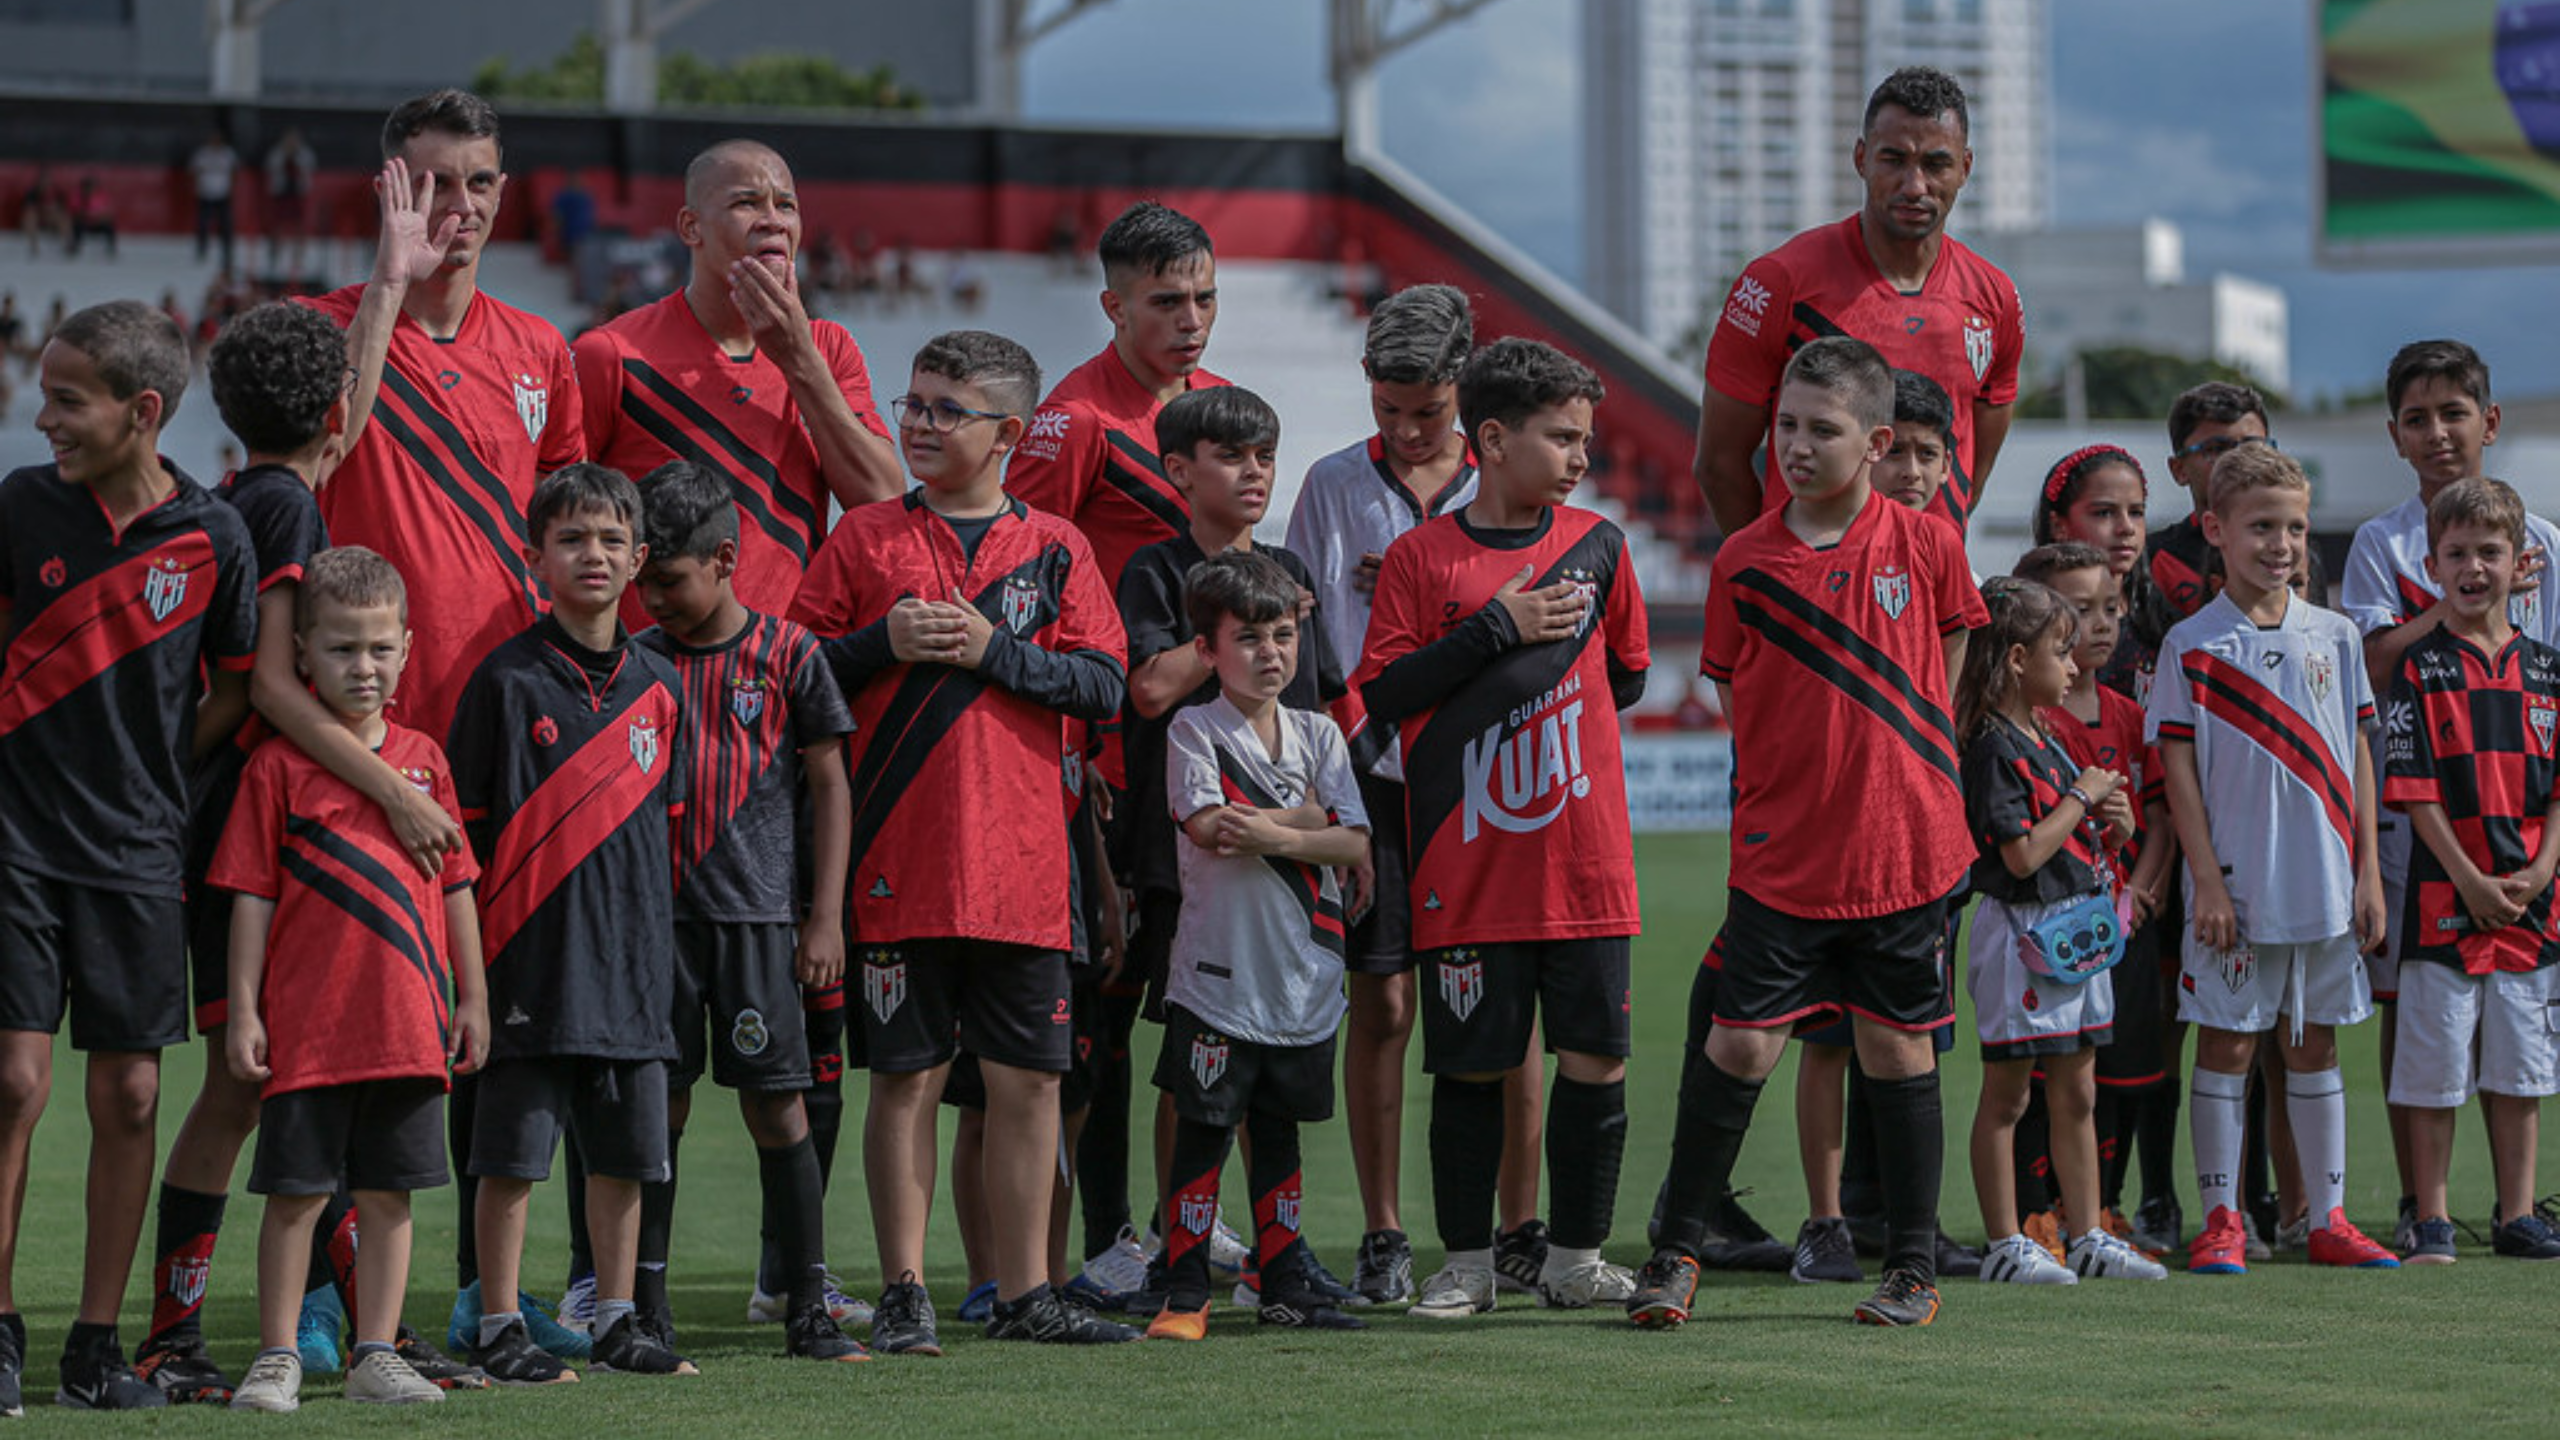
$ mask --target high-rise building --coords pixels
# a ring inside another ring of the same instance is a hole
[[[1861,204],[1849,157],[1871,87],[1896,67],[1927,63],[1956,76],[1968,93],[1976,168],[1954,218],[1958,232],[2032,230],[2045,225],[2051,173],[2048,0],[1584,0],[1586,289],[1659,343],[1676,348],[1699,338],[1723,289],[1747,262],[1799,231],[1841,217]]]

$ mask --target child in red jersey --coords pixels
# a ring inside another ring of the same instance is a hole
[[[1079,1343],[1139,1338],[1068,1303],[1047,1283],[1051,1177],[1058,1156],[1059,1086],[1072,1056],[1070,840],[1055,794],[1068,723],[1116,714],[1124,692],[1122,629],[1085,538],[1070,524],[1005,494],[1003,461],[1020,441],[1038,383],[1037,365],[1017,343],[983,331],[939,335],[917,353],[906,392],[893,401],[902,450],[921,488],[849,513],[812,563],[791,615],[822,637],[859,726],[850,891],[871,1091],[865,1166],[886,1285],[872,1321],[875,1351],[939,1355],[934,1309],[921,1281],[934,1174],[936,1107],[957,1045],[977,1055],[988,1098],[983,1168],[997,1285],[989,1337]]]
[[[1630,1274],[1602,1259],[1623,1155],[1631,938],[1640,928],[1616,711],[1640,698],[1650,654],[1642,598],[1624,537],[1608,520],[1566,503],[1584,475],[1599,378],[1573,359],[1540,343],[1510,338],[1477,350],[1458,375],[1459,410],[1482,467],[1476,499],[1397,538],[1384,556],[1357,685],[1371,719],[1398,727],[1405,768],[1414,947],[1423,953],[1425,1070],[1434,1076],[1431,1164],[1445,1266],[1422,1285],[1413,1313],[1434,1319],[1478,1315],[1495,1307],[1495,1197],[1504,1129],[1503,1077],[1524,1064],[1534,1024],[1558,1057],[1546,1132],[1552,1211],[1539,1302],[1573,1309],[1626,1297]]]
[[[410,1191],[447,1184],[443,1117],[448,1066],[469,1073],[486,1057],[489,1021],[471,884],[479,871],[467,847],[449,853],[437,875],[421,874],[378,807],[289,738],[274,738],[252,755],[208,883],[233,892],[227,1056],[235,1075],[264,1089],[250,1190],[268,1196],[259,1244],[260,1351],[231,1406],[280,1413],[297,1409],[302,1369],[295,1341],[311,1236],[343,1173],[363,1213],[347,1398],[376,1403],[439,1402],[445,1393],[394,1352],[411,1251]],[[398,572],[373,552],[350,546],[314,556],[298,588],[294,632],[299,665],[317,700],[342,728],[451,814],[458,809],[450,770],[434,741],[384,719],[409,651],[406,592]]]

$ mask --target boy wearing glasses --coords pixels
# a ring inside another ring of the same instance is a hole
[[[997,1290],[989,1337],[1084,1344],[1138,1337],[1067,1303],[1048,1286],[1048,1213],[1059,1140],[1059,1084],[1072,1059],[1070,841],[1061,809],[1026,799],[1056,794],[1067,722],[1115,715],[1125,690],[1123,629],[1085,538],[1069,523],[1006,494],[1003,464],[1022,438],[1040,382],[1036,362],[1019,344],[984,331],[956,331],[933,338],[915,356],[908,392],[893,402],[903,456],[920,489],[849,512],[813,560],[789,617],[820,635],[856,719],[848,999],[856,1002],[872,1075],[864,1163],[885,1285],[872,1322],[875,1352],[939,1355],[933,1308],[921,1280],[935,1166],[937,1105],[957,1044],[979,1057],[986,1095],[983,1185]]]
[[[2170,625],[2195,613],[2211,597],[2204,578],[2211,549],[2204,536],[2201,521],[2209,507],[2206,494],[2215,461],[2230,450],[2252,443],[2272,443],[2264,401],[2253,388],[2212,380],[2189,389],[2174,401],[2167,420],[2171,447],[2169,471],[2190,497],[2189,514],[2149,537],[2147,557],[2153,591],[2167,611],[2151,618],[2159,632],[2149,637],[2154,646]]]

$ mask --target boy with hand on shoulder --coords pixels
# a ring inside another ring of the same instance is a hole
[[[2398,1261],[2351,1224],[2344,1210],[2346,1106],[2334,1030],[2370,1017],[2372,996],[2362,953],[2380,948],[2385,922],[2375,841],[2375,772],[2362,727],[2373,719],[2370,689],[2353,625],[2294,595],[2289,583],[2309,543],[2310,482],[2297,462],[2268,446],[2243,446],[2216,462],[2203,530],[2222,558],[2223,591],[2165,637],[2147,709],[2146,738],[2160,750],[2174,830],[2188,870],[2179,1017],[2198,1028],[2189,1122],[2206,1227],[2191,1244],[2191,1273],[2244,1274],[2247,1242],[2236,1194],[2242,1157],[2247,1074],[2261,1034],[2278,1028],[2286,1071],[2286,1099],[2308,1198],[2308,1255],[2313,1264],[2392,1269]]]
[[[1346,923],[1334,867],[1357,866],[1366,856],[1366,819],[1341,732],[1322,712],[1283,701],[1296,675],[1306,590],[1287,570],[1254,551],[1224,549],[1190,569],[1183,588],[1193,652],[1215,671],[1218,696],[1174,715],[1166,743],[1164,787],[1171,817],[1179,823],[1182,925],[1174,941],[1166,998],[1166,1033],[1154,1077],[1178,1116],[1161,1223],[1166,1242],[1167,1300],[1147,1334],[1185,1340],[1204,1339],[1210,1300],[1209,1242],[1216,1223],[1220,1172],[1238,1125],[1248,1129],[1258,1264],[1259,1322],[1329,1330],[1364,1329],[1319,1285],[1301,1231],[1300,1125],[1332,1117],[1335,1037],[1345,1008],[1342,981]]]
[[[313,1229],[344,1175],[361,1208],[364,1230],[356,1264],[355,1348],[345,1387],[348,1399],[376,1403],[441,1402],[445,1393],[394,1351],[411,1252],[410,1192],[447,1184],[443,1116],[449,1066],[468,1074],[485,1059],[490,1029],[471,884],[479,871],[468,848],[450,852],[437,874],[419,872],[380,808],[290,738],[278,736],[252,754],[207,883],[233,893],[227,1054],[236,1078],[263,1090],[250,1190],[268,1197],[259,1241],[260,1350],[231,1407],[280,1413],[297,1410],[302,1370],[295,1338]],[[409,650],[406,591],[396,570],[372,551],[354,547],[319,552],[298,582],[293,634],[301,671],[336,725],[450,814],[458,808],[451,771],[433,740],[385,720]]]
[[[1414,943],[1436,990],[1423,1006],[1425,1068],[1434,1078],[1430,1157],[1444,1268],[1423,1283],[1413,1314],[1445,1320],[1495,1308],[1495,1195],[1503,1148],[1505,1076],[1526,1064],[1534,1026],[1558,1057],[1546,1132],[1552,1216],[1537,1298],[1562,1309],[1625,1299],[1629,1273],[1603,1260],[1623,1155],[1631,941],[1640,923],[1616,712],[1641,697],[1649,653],[1644,607],[1623,534],[1609,521],[1566,503],[1587,469],[1593,409],[1605,392],[1596,374],[1552,347],[1515,337],[1478,349],[1457,378],[1461,421],[1482,465],[1476,499],[1397,538],[1382,561],[1358,684],[1371,719],[1396,726],[1404,752]]]
[[[467,1165],[480,1179],[475,1207],[482,1307],[475,1360],[502,1384],[552,1384],[577,1377],[532,1341],[516,1302],[531,1184],[546,1178],[562,1131],[572,1133],[588,1169],[586,1216],[597,1260],[592,1359],[602,1369],[649,1374],[694,1373],[633,1304],[642,1185],[670,1178],[666,1064],[675,1054],[672,832],[687,799],[688,739],[681,725],[681,678],[657,652],[630,644],[616,617],[621,594],[648,555],[638,538],[642,503],[628,479],[604,467],[579,462],[544,477],[529,508],[523,558],[551,595],[552,611],[482,659],[458,701],[449,750],[474,853],[487,857],[478,893],[492,1023],[491,1057],[478,1082]]]
[[[2560,763],[2555,763],[2555,721],[2560,721],[2560,652],[2515,628],[2510,603],[2519,553],[2527,543],[2526,514],[2516,492],[2498,481],[2458,479],[2437,492],[2427,510],[2429,578],[2443,590],[2438,623],[2406,649],[2384,713],[2384,802],[2407,813],[2417,837],[2400,924],[2399,1054],[2390,1085],[2391,1103],[2410,1109],[2417,1203],[2410,1264],[2450,1264],[2456,1256],[2446,1193],[2457,1109],[2476,1090],[2487,1114],[2497,1195],[2495,1254],[2526,1259],[2560,1259],[2560,1235],[2532,1209],[2540,1100],[2559,1089],[2560,1054],[2546,1018],[2555,1002],[2560,944],[2552,930],[2553,875],[2560,862]]]
[[[669,1083],[668,1178],[644,1184],[634,1300],[648,1325],[663,1337],[673,1329],[667,1282],[678,1154],[694,1083],[705,1074],[737,1092],[743,1120],[757,1149],[765,1232],[782,1249],[789,1283],[785,1350],[794,1357],[842,1362],[868,1358],[831,1317],[825,1293],[823,1182],[801,1094],[812,1083],[806,1031],[798,1016],[802,988],[840,985],[845,957],[844,895],[852,822],[842,744],[853,722],[815,638],[796,623],[748,610],[734,590],[739,540],[738,510],[724,475],[679,459],[641,479],[647,558],[636,581],[641,603],[657,624],[635,642],[665,659],[679,677],[692,764],[676,835],[674,1022],[678,1058]],[[794,892],[798,865],[795,812],[805,776],[810,817],[811,895],[804,916]]]
[[[166,1397],[125,1363],[114,1325],[151,1195],[161,1049],[186,1040],[187,982],[182,886],[189,767],[228,742],[249,711],[249,673],[256,645],[256,558],[241,516],[158,455],[157,444],[188,383],[188,344],[165,314],[136,301],[112,301],[70,315],[38,358],[43,402],[35,421],[57,458],[0,479],[0,485],[0,952],[9,958],[0,978],[0,1154],[0,1414],[19,1414],[26,1338],[10,1275],[21,1234],[30,1140],[50,1090],[55,1034],[70,1011],[73,1047],[87,1054],[86,1098],[91,1132],[80,1305],[63,1356],[57,1404],[86,1409],[158,1408]]]
[[[1060,1078],[1072,1062],[1070,839],[1056,796],[1068,722],[1116,715],[1125,692],[1122,629],[1090,547],[1074,526],[1005,493],[1004,461],[1023,436],[1039,384],[1037,364],[1019,344],[985,331],[938,335],[916,354],[907,391],[892,402],[903,455],[920,488],[849,512],[812,562],[791,615],[819,635],[864,738],[856,775],[851,877],[865,1047],[873,1075],[864,1164],[886,1287],[873,1317],[873,1350],[939,1356],[934,1309],[920,1278],[935,1177],[937,1104],[958,1045],[977,1055],[987,1092],[983,1177],[997,1288],[989,1337],[1079,1344],[1140,1338],[1069,1303],[1049,1285],[1050,1200],[1059,1153]]]

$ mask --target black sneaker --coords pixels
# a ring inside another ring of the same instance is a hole
[[[1307,1287],[1320,1302],[1344,1309],[1366,1308],[1373,1303],[1369,1298],[1331,1273],[1302,1237],[1293,1247],[1297,1251],[1301,1275]]]
[[[1369,1303],[1388,1304],[1411,1300],[1415,1293],[1412,1252],[1408,1237],[1401,1230],[1379,1230],[1364,1234],[1356,1257],[1354,1286]]]
[[[76,1409],[119,1411],[164,1408],[170,1402],[158,1387],[138,1376],[110,1332],[107,1338],[82,1350],[65,1349],[60,1365],[60,1386],[55,1397],[57,1406]]]
[[[645,1310],[635,1309],[634,1314],[643,1333],[671,1352],[677,1351],[676,1331],[670,1307]]]
[[[809,1303],[786,1323],[786,1354],[792,1358],[839,1363],[863,1362],[871,1359],[868,1351],[858,1342],[847,1336],[833,1319],[824,1300]]]
[[[984,1331],[989,1339],[1058,1344],[1108,1344],[1139,1340],[1144,1337],[1139,1330],[1107,1320],[1059,1299],[1045,1283],[1017,1301],[998,1301]]]
[[[907,1272],[895,1283],[886,1286],[873,1313],[871,1348],[878,1353],[941,1357],[932,1302],[912,1271]]]
[[[1711,1210],[1705,1239],[1696,1258],[1703,1268],[1729,1272],[1786,1273],[1791,1267],[1794,1253],[1763,1227],[1740,1205],[1740,1197],[1748,1191],[1728,1191]]]
[[[1121,1313],[1134,1317],[1152,1317],[1166,1310],[1169,1298],[1170,1280],[1160,1249],[1158,1254],[1147,1261],[1140,1289],[1121,1293]]]
[[[1363,1319],[1344,1313],[1335,1303],[1311,1288],[1293,1286],[1284,1291],[1275,1287],[1262,1290],[1256,1310],[1258,1323],[1295,1328],[1342,1331],[1364,1330],[1369,1327]]]
[[[1935,1246],[1935,1268],[1937,1275],[1943,1278],[1975,1278],[1981,1273],[1982,1257],[1979,1252],[1954,1240],[1941,1227],[1937,1231]]]
[[[0,1418],[23,1418],[22,1375],[26,1338],[23,1314],[12,1310],[0,1315]]]
[[[2131,1243],[2138,1249],[2156,1259],[2185,1245],[2181,1207],[2173,1195],[2147,1197],[2138,1207],[2133,1217]]]
[[[1633,1292],[1625,1305],[1632,1321],[1641,1328],[1674,1328],[1689,1318],[1700,1271],[1698,1261],[1676,1250],[1660,1250],[1636,1272]]]
[[[1800,1229],[1789,1272],[1792,1279],[1800,1283],[1861,1283],[1866,1277],[1857,1262],[1848,1223],[1840,1217],[1808,1219]]]
[[[698,1375],[698,1369],[653,1333],[636,1311],[621,1315],[602,1335],[592,1338],[591,1364],[596,1370],[643,1375]]]
[[[393,1351],[421,1378],[443,1390],[483,1390],[493,1388],[494,1383],[485,1371],[447,1355],[404,1324],[397,1331]]]
[[[135,1361],[135,1373],[157,1387],[172,1405],[195,1403],[227,1405],[235,1392],[232,1383],[211,1358],[199,1335],[153,1347],[148,1345]]]
[[[1515,1230],[1496,1233],[1494,1248],[1494,1266],[1497,1291],[1504,1293],[1535,1294],[1544,1267],[1549,1245],[1547,1228],[1542,1220],[1531,1218]]]
[[[2560,1259],[2560,1233],[2537,1213],[2528,1213],[2497,1225],[2493,1233],[2493,1249],[2496,1256],[2534,1260]]]
[[[1926,1326],[1934,1320],[1940,1305],[1940,1295],[1935,1285],[1911,1269],[1895,1268],[1887,1272],[1875,1292],[1855,1307],[1854,1316],[1861,1323],[1882,1326]]]
[[[556,1357],[535,1344],[521,1320],[507,1326],[494,1340],[473,1350],[473,1361],[495,1385],[538,1386],[575,1382],[579,1376]]]

